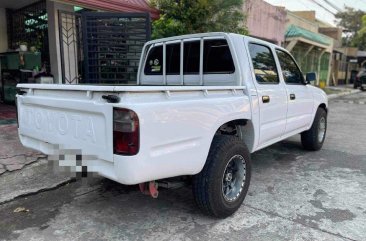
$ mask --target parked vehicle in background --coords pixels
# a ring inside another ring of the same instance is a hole
[[[320,89],[309,84],[314,78],[314,73],[308,73],[306,80],[291,55],[283,48],[258,39],[231,33],[205,33],[154,40],[146,43],[141,57],[136,86],[49,85],[43,84],[18,84],[19,92],[17,98],[19,121],[19,136],[23,145],[50,155],[61,154],[63,159],[73,150],[80,150],[72,159],[76,171],[86,170],[127,185],[139,184],[142,191],[157,197],[157,184],[162,183],[162,179],[180,176],[187,176],[192,179],[193,194],[197,204],[205,213],[221,218],[231,215],[240,207],[248,191],[251,175],[251,153],[296,134],[301,134],[301,140],[305,149],[315,151],[322,147],[326,135],[328,103],[326,94]]]
[[[354,84],[354,89],[361,88],[359,89],[364,90],[366,85],[366,68],[364,65],[360,70],[356,76],[356,78]]]

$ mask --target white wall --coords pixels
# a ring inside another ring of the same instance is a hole
[[[69,11],[73,12],[73,6],[47,0],[48,26],[49,48],[50,60],[51,72],[54,77],[54,83],[62,84],[61,56],[60,50],[61,52],[59,37],[58,13],[58,10]]]
[[[4,8],[0,8],[0,52],[5,52],[8,48],[7,31],[6,13],[6,11]]]

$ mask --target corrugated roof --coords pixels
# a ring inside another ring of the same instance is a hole
[[[327,36],[304,29],[298,26],[292,25],[286,30],[285,36],[286,38],[297,37],[302,37],[308,40],[316,42],[327,46],[331,45],[331,38],[327,37]]]

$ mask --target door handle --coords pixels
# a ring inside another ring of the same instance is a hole
[[[295,100],[296,98],[295,94],[290,94],[290,100]]]
[[[269,103],[270,102],[270,98],[267,94],[266,96],[262,96],[262,102],[265,103]]]

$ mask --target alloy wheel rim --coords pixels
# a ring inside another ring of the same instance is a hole
[[[321,142],[323,141],[325,135],[326,127],[326,122],[325,117],[322,117],[320,120],[318,134],[318,141]]]
[[[240,155],[236,155],[232,157],[231,157],[225,168],[225,170],[222,177],[222,194],[225,200],[229,202],[232,202],[238,199],[243,190],[246,178],[246,163],[244,158]]]

